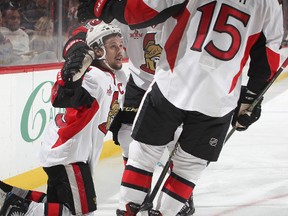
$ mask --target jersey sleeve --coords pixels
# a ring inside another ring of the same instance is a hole
[[[142,28],[155,25],[162,22],[166,21],[170,17],[175,15],[185,8],[188,1],[186,0],[167,0],[163,1],[147,0],[126,0],[122,1],[117,1],[109,7],[109,11],[115,19],[116,18],[119,22],[129,25],[131,29]],[[141,11],[141,13],[138,12]]]
[[[279,51],[281,43],[283,36],[283,17],[278,15],[282,13],[282,9],[278,3],[274,3],[270,8],[271,9],[267,12],[270,15],[265,17],[267,17],[266,25],[264,26],[259,38],[252,48],[250,52],[250,57],[251,59],[248,73],[249,79],[247,85],[249,90],[255,93],[260,93],[264,89],[267,84],[273,77],[278,69],[280,62],[280,56]]]
[[[61,72],[59,72],[57,76],[57,80],[53,86],[52,88],[51,95],[51,102],[54,107],[67,108],[77,108],[75,109],[85,106],[90,107],[94,100],[95,100],[86,89],[81,86],[74,88],[68,88],[65,86],[63,81],[61,77]]]

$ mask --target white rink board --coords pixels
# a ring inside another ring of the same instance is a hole
[[[0,119],[1,125],[0,135],[1,151],[1,166],[0,179],[5,179],[37,167],[36,159],[36,155],[40,145],[43,131],[42,131],[48,122],[59,110],[53,109],[50,103],[50,92],[57,70],[37,72],[1,75],[0,84],[2,88],[1,95],[2,102]]]

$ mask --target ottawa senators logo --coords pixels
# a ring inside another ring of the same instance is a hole
[[[108,114],[107,121],[99,125],[99,130],[103,132],[106,135],[112,122],[114,118],[118,112],[120,108],[119,101],[118,103],[118,98],[119,92],[114,92],[112,100],[110,107],[110,110]]]
[[[155,74],[156,63],[159,61],[161,53],[163,49],[159,44],[156,44],[155,39],[155,37],[156,33],[147,33],[144,38],[143,43],[144,56],[145,60],[145,64],[142,64],[140,67],[142,70],[146,72],[151,74]]]

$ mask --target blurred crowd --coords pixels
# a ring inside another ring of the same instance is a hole
[[[15,65],[32,64],[57,62],[62,60],[62,54],[59,50],[58,47],[63,45],[69,36],[70,32],[79,25],[77,19],[77,14],[78,0],[64,0],[60,1],[54,0],[1,0],[0,5],[0,66],[7,65]],[[59,8],[62,10],[60,14]]]

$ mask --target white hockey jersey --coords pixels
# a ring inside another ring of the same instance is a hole
[[[64,165],[76,162],[88,162],[90,166],[92,174],[94,172],[102,149],[104,138],[114,117],[123,103],[127,77],[122,70],[116,71],[115,74],[96,67],[91,67],[89,71],[84,76],[82,87],[95,99],[90,107],[83,106],[76,108],[66,108],[66,113],[57,115],[54,121],[51,121],[47,127],[46,130],[39,155],[41,166],[45,167],[49,167],[61,164]]]
[[[129,59],[128,64],[129,71],[131,74],[136,85],[144,90],[147,90],[153,79],[155,74],[156,65],[158,62],[163,49],[163,46],[161,42],[161,34],[162,24],[157,25],[141,29],[136,29],[132,30],[126,25],[125,25],[115,20],[114,19],[113,24],[117,25],[121,30],[123,37],[124,45]]]
[[[239,97],[242,71],[246,62],[249,58],[250,51],[257,40],[261,37],[265,38],[264,48],[265,58],[258,59],[269,66],[269,74],[265,74],[260,67],[255,69],[253,76],[263,78],[264,82],[268,82],[278,68],[280,61],[279,49],[283,35],[283,20],[281,7],[277,0],[211,0],[191,1],[180,0],[176,1],[128,0],[125,4],[124,18],[129,25],[136,28],[140,27],[142,23],[165,16],[165,13],[159,14],[165,10],[166,14],[174,10],[166,10],[185,2],[187,3],[182,11],[169,17],[164,23],[162,33],[165,43],[161,57],[156,71],[155,80],[164,96],[173,104],[180,109],[200,112],[210,116],[218,117],[223,116],[235,108]]]

